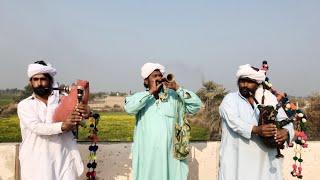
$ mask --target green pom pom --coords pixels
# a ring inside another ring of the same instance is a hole
[[[294,158],[293,156],[293,160],[297,161],[295,160],[299,159],[295,156]]]
[[[303,162],[303,159],[299,158],[301,159],[298,159],[299,162]]]

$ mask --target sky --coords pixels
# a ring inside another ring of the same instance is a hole
[[[267,75],[274,89],[295,96],[307,96],[320,91],[319,69],[320,63],[320,1],[314,0],[234,0],[226,1],[204,0],[163,0],[159,1],[135,0],[76,0],[62,1],[32,0],[28,1],[0,0],[0,89],[13,88],[23,89],[28,83],[27,70],[28,64],[41,60],[51,63],[58,71],[56,79],[60,84],[72,84],[78,79],[87,79],[90,83],[91,92],[108,91],[135,92],[144,90],[142,78],[140,74],[142,65],[147,62],[156,62],[165,66],[166,72],[174,74],[177,82],[180,86],[195,91],[201,88],[203,82],[212,81],[222,85],[230,92],[237,90],[235,73],[240,65],[247,64],[260,68],[263,60],[267,60],[270,67]]]

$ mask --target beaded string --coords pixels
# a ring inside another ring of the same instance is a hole
[[[97,134],[98,130],[97,127],[100,117],[100,115],[98,114],[93,114],[88,121],[90,125],[89,126],[89,134],[88,138],[91,142],[91,146],[90,144],[89,149],[90,152],[88,157],[89,161],[87,165],[88,171],[86,174],[87,180],[96,180],[96,172],[95,170],[97,166],[96,158],[97,159],[96,153],[98,149],[97,143],[99,139]]]
[[[300,179],[302,179],[302,167],[301,165],[303,161],[302,156],[303,148],[307,148],[308,144],[306,143],[307,139],[307,135],[306,134],[307,128],[305,125],[306,121],[307,123],[307,118],[299,108],[289,101],[288,96],[284,93],[278,94],[276,89],[272,89],[272,84],[270,83],[268,78],[266,78],[266,80],[263,84],[264,88],[267,89],[275,95],[277,96],[277,100],[281,103],[283,108],[290,119],[294,126],[295,138],[294,142],[289,143],[289,147],[294,147],[295,145],[294,153],[295,151],[295,156],[293,157],[294,163],[292,166],[293,170],[291,171],[291,175]],[[266,71],[268,70],[268,66],[266,61],[264,61],[261,69]],[[298,162],[299,168],[297,165]],[[297,147],[299,146],[300,148]]]
[[[168,88],[166,87],[164,87],[164,91],[159,93],[159,98],[162,102],[167,100],[168,90]]]
[[[298,148],[298,144],[296,144],[295,148],[294,152],[295,150],[295,157],[294,155],[293,160],[296,162],[292,165],[293,171],[291,171],[291,175],[294,177],[296,177],[300,179],[302,179],[303,175],[302,177],[302,169],[301,164],[303,161],[301,154],[302,154],[302,149],[301,145],[299,150]],[[297,167],[297,160],[299,163],[299,167]],[[297,156],[299,153],[299,159]]]

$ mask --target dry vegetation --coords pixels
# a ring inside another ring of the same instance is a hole
[[[316,93],[318,94],[313,94],[313,95],[306,98],[306,105],[305,112],[307,116],[308,120],[306,124],[307,128],[308,128],[307,133],[309,139],[307,140],[320,140],[320,93]]]

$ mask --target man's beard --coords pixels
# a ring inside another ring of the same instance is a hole
[[[240,93],[242,96],[247,98],[251,96],[252,96],[253,93],[250,91],[251,90],[245,87],[244,87],[239,89]]]
[[[42,86],[36,87],[36,88],[32,86],[34,93],[40,96],[48,95],[51,91],[51,86],[44,87]]]

